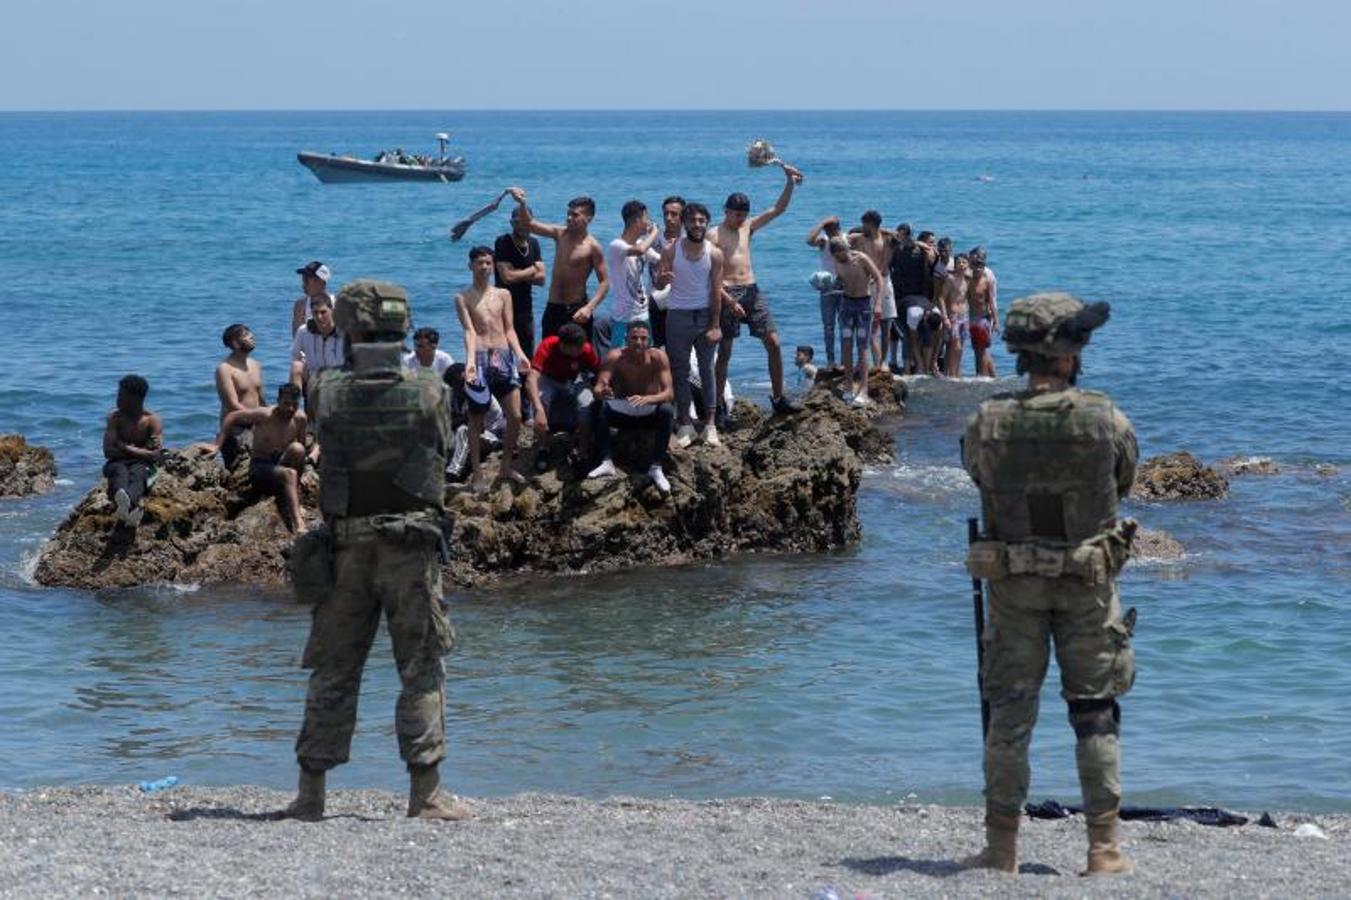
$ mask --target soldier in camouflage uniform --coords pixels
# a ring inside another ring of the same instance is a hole
[[[1135,523],[1117,519],[1117,500],[1127,494],[1134,477],[1139,450],[1130,424],[1104,393],[1076,389],[1080,350],[1110,313],[1106,303],[1086,304],[1065,294],[1040,294],[1014,301],[1007,315],[1003,339],[1018,356],[1018,371],[1029,375],[1027,390],[993,397],[969,420],[963,441],[963,464],[981,492],[985,534],[968,555],[968,569],[989,584],[989,615],[984,637],[983,691],[990,715],[984,753],[987,847],[961,864],[1015,873],[1018,820],[1029,789],[1028,749],[1053,639],[1070,721],[1077,737],[1076,756],[1089,836],[1087,874],[1129,872],[1133,864],[1118,848],[1120,698],[1134,683],[1134,663],[1130,640],[1134,611],[1122,618],[1115,578],[1128,556]]]
[[[451,431],[443,384],[430,370],[406,371],[401,365],[402,345],[410,320],[406,294],[400,286],[374,281],[355,281],[340,291],[334,317],[349,341],[347,367],[318,373],[312,386],[309,407],[315,419],[321,451],[319,504],[325,524],[296,542],[289,561],[298,594],[316,603],[312,628],[302,663],[312,671],[296,753],[301,769],[299,795],[286,814],[312,821],[323,817],[326,771],[348,760],[363,667],[384,612],[402,685],[394,717],[400,753],[410,772],[409,817],[457,820],[473,815],[466,805],[439,792],[438,765],[445,756],[443,656],[453,645],[453,633],[442,605],[440,551],[443,547],[444,473]]]

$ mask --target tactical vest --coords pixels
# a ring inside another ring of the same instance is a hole
[[[314,392],[320,449],[320,508],[325,516],[359,516],[444,507],[444,477],[450,429],[442,382],[429,369],[412,372],[328,370],[320,373]]]
[[[1013,543],[1033,541],[1075,545],[1112,527],[1117,511],[1117,498],[1114,406],[1106,394],[1073,389],[1039,394],[1023,393],[996,397],[981,406],[966,440],[976,439],[977,447],[967,447],[968,462],[980,482],[985,529],[992,539]]]

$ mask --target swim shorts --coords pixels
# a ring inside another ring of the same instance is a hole
[[[281,453],[275,453],[265,458],[254,458],[250,460],[249,471],[249,480],[253,489],[261,493],[272,496],[281,496],[285,488],[285,480],[282,472]]]
[[[541,322],[541,339],[556,335],[563,325],[573,321],[575,313],[585,307],[587,301],[583,299],[573,303],[546,303]],[[594,341],[594,318],[579,324],[589,341]]]
[[[968,316],[961,316],[955,317],[951,320],[951,329],[952,335],[960,344],[964,344],[968,339],[970,332]]]
[[[991,341],[991,331],[989,317],[979,316],[970,321],[969,330],[972,347],[977,351],[989,349]]]
[[[720,325],[723,340],[729,340],[740,336],[742,323],[746,324],[752,337],[763,338],[777,329],[766,300],[759,290],[757,284],[727,286],[726,290],[737,303],[742,307],[746,314],[745,319],[739,319],[726,308],[722,311]]]
[[[925,314],[932,304],[929,299],[921,295],[907,295],[901,299],[901,306],[904,310],[904,329],[910,332],[916,332]]]
[[[521,383],[513,351],[509,348],[478,349],[475,354],[475,363],[479,382],[487,387],[492,394],[500,399],[513,390],[518,389]]]
[[[889,279],[883,280],[882,305],[882,311],[881,315],[883,319],[896,319],[898,315],[897,303],[893,285]]]
[[[839,311],[839,326],[842,336],[846,338],[856,337],[866,339],[871,331],[872,317],[872,305],[871,298],[867,297],[856,298],[846,296],[841,301]]]

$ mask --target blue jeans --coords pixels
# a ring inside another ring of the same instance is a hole
[[[820,292],[820,310],[826,353],[827,365],[832,366],[836,365],[836,325],[839,313],[840,304],[843,297],[843,292],[838,290]]]

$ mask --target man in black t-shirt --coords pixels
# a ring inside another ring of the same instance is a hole
[[[546,278],[539,242],[519,220],[517,211],[513,210],[511,218],[512,231],[497,237],[494,248],[495,270],[495,286],[507,289],[512,297],[514,330],[527,359],[532,358],[535,347],[535,318],[533,312],[533,285],[544,285]]]

